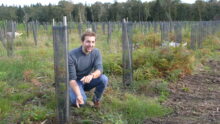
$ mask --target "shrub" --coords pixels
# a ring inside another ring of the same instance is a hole
[[[134,56],[133,64],[134,70],[134,79],[137,80],[143,80],[164,77],[170,79],[176,79],[175,77],[183,76],[187,74],[191,74],[192,68],[192,66],[195,60],[194,56],[192,52],[184,48],[166,48],[158,49],[154,51],[151,51],[146,49],[142,49],[135,51]]]
[[[147,35],[145,35],[141,33],[136,33],[138,34],[134,34],[132,40],[133,44],[135,49],[140,48],[146,47],[153,48],[160,46],[160,39],[159,34],[153,33],[151,33]]]
[[[113,74],[120,75],[122,74],[121,57],[119,54],[110,54],[105,56],[103,57],[105,57],[103,63],[104,72],[109,74]]]

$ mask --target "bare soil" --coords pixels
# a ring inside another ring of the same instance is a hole
[[[144,124],[220,124],[220,61],[210,60],[205,65],[211,68],[209,69],[198,69],[198,72],[195,74],[187,76],[181,79],[177,82],[175,83],[171,83],[169,86],[170,91],[170,95],[167,101],[163,103],[164,105],[169,107],[173,109],[173,112],[165,117],[159,118],[155,118],[147,119]]]

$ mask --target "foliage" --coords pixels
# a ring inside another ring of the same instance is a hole
[[[25,22],[34,20],[38,20],[41,22],[50,22],[54,19],[60,21],[63,16],[67,16],[69,20],[73,20],[77,22],[83,22],[87,21],[92,22],[96,21],[100,22],[105,21],[120,21],[124,18],[128,18],[131,21],[174,21],[172,20],[180,21],[178,20],[187,21],[196,21],[207,20],[205,21],[216,19],[220,12],[220,1],[203,1],[199,0],[192,4],[181,3],[181,0],[157,0],[149,2],[142,2],[139,0],[128,0],[130,1],[120,3],[116,1],[113,3],[106,3],[96,2],[90,6],[81,4],[81,3],[77,4],[67,1],[61,1],[56,5],[51,5],[51,4],[44,6],[38,3],[30,6],[19,7],[11,6],[3,6],[5,5],[0,6],[0,20],[15,20],[19,22]]]
[[[103,66],[105,73],[112,74],[116,74],[117,76],[117,74],[121,75],[122,73],[121,59],[119,58],[121,58],[119,54],[109,54],[105,56],[104,57]]]
[[[24,16],[25,14],[22,8],[19,6],[19,7],[16,11],[17,19],[20,24],[24,19]]]
[[[203,48],[206,48],[206,50],[211,49],[211,50],[215,50],[220,48],[220,37],[216,35],[210,35],[208,38],[203,41],[203,46],[202,44]]]
[[[155,48],[159,46],[160,46],[161,42],[160,44],[160,38],[158,34],[156,33],[150,33],[147,35],[145,35],[139,32],[140,33],[136,33],[134,36],[133,34],[132,41],[135,49],[143,47]]]
[[[184,48],[178,47],[180,48],[162,48],[158,50],[152,51],[148,49],[140,49],[134,52],[133,66],[134,68],[134,79],[137,80],[146,80],[156,78],[164,77],[172,80],[176,77],[183,76],[187,74],[191,74],[193,62],[194,62],[194,57],[192,52]]]

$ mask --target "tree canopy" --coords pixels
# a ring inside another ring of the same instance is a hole
[[[59,21],[62,20],[62,16],[67,16],[70,21],[83,22],[89,21],[91,22],[114,21],[121,21],[124,17],[130,21],[191,21],[206,21],[210,20],[219,19],[220,7],[220,1],[216,0],[212,0],[206,1],[202,0],[198,0],[193,4],[189,4],[183,3],[179,0],[156,0],[149,2],[142,2],[139,0],[129,0],[125,2],[120,3],[116,1],[113,3],[105,3],[97,2],[91,5],[84,4],[75,4],[68,1],[62,0],[56,5],[51,5],[43,6],[39,3],[34,5],[21,7],[11,6],[4,6],[3,3],[0,7],[0,20],[14,20],[18,22],[22,22],[36,20],[40,22],[51,22],[53,18]]]

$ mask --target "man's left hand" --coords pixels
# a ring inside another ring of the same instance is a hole
[[[82,81],[84,83],[90,83],[93,78],[93,75],[89,74],[89,75],[83,77],[80,81]]]

